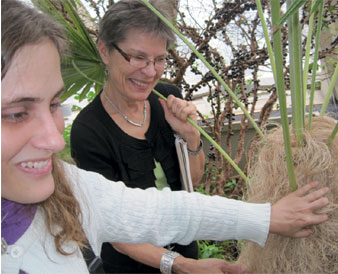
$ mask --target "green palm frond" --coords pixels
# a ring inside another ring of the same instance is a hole
[[[88,31],[82,20],[77,13],[75,1],[69,0],[61,1],[45,0],[33,0],[33,4],[42,11],[52,16],[64,26],[69,43],[69,53],[63,58],[62,65],[62,74],[65,86],[65,91],[61,98],[62,102],[74,94],[79,94],[80,101],[85,98],[88,92],[93,89],[96,94],[102,89],[105,78],[105,68],[101,61],[99,53],[96,44]]]

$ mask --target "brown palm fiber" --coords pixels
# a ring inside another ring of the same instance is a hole
[[[328,186],[331,191],[327,194],[330,204],[320,211],[329,214],[329,221],[312,227],[314,233],[307,238],[296,239],[270,234],[264,248],[249,242],[244,242],[242,248],[238,262],[247,265],[252,273],[302,273],[306,274],[331,273],[338,274],[338,136],[336,136],[330,148],[326,144],[336,123],[334,119],[326,116],[313,118],[312,129],[304,131],[304,144],[301,148],[297,146],[295,136],[291,136],[292,140],[292,148],[296,178],[298,187],[315,180],[319,182],[321,186]],[[266,136],[268,144],[258,143],[254,155],[250,160],[248,174],[252,181],[250,187],[245,195],[245,200],[252,202],[275,202],[287,194],[291,192],[286,165],[283,136],[281,126],[268,132]]]

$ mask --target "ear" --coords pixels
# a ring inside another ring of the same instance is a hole
[[[102,60],[106,65],[108,64],[109,50],[107,46],[106,47],[106,43],[101,40],[99,40],[97,44],[98,50]]]

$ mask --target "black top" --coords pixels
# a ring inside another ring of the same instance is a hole
[[[154,170],[155,166],[154,159],[160,163],[166,176],[167,181],[172,190],[180,190],[181,188],[179,165],[176,152],[174,133],[165,119],[163,110],[156,95],[151,93],[148,98],[151,108],[151,119],[149,127],[147,131],[145,140],[138,139],[131,136],[122,131],[105,110],[99,96],[98,96],[80,112],[72,124],[71,137],[71,153],[79,167],[86,170],[98,172],[110,180],[118,181],[122,181],[129,187],[136,187],[144,189],[151,187],[155,187],[155,179]],[[104,243],[101,254],[105,270],[110,273],[133,273],[158,272],[160,271],[137,262],[124,255],[117,252],[109,243]],[[159,84],[154,88],[166,97],[171,94],[177,97],[182,98],[180,91],[176,86],[165,84]],[[197,258],[197,246],[194,242],[191,246],[182,246],[176,245],[175,249],[186,257]]]

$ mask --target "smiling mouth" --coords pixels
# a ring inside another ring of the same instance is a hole
[[[139,86],[143,87],[147,87],[149,85],[146,83],[144,83],[134,79],[130,79],[132,82]]]
[[[44,160],[46,161],[40,161],[34,162],[30,161],[28,162],[24,162],[20,163],[20,166],[24,168],[39,169],[44,167],[47,166],[48,162],[48,160]]]

